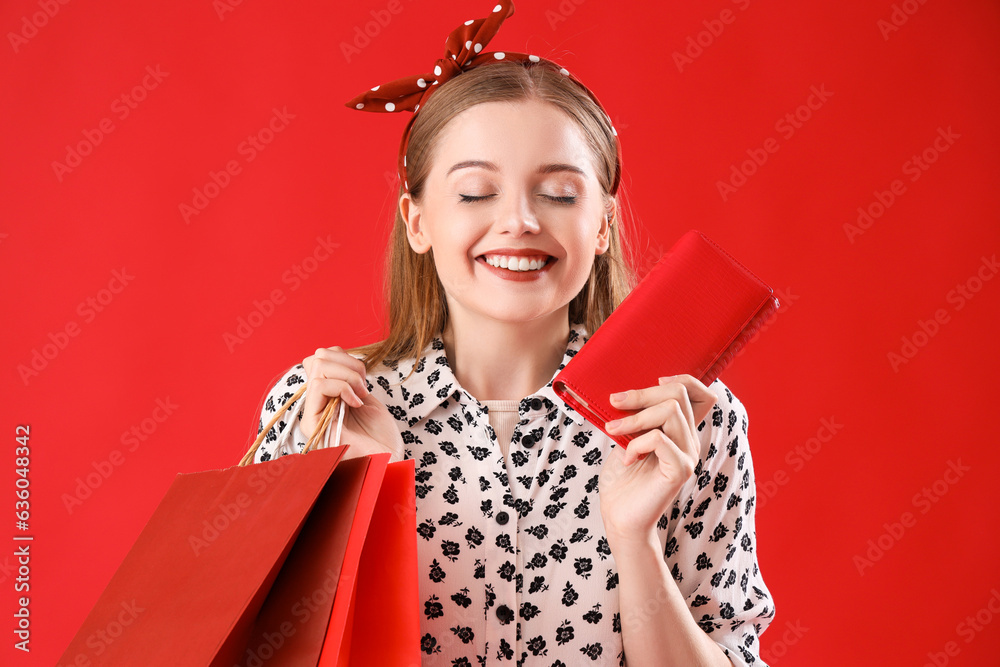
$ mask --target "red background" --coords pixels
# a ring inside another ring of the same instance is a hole
[[[757,479],[759,559],[778,612],[762,643],[772,664],[843,665],[995,664],[1000,642],[998,563],[996,347],[1000,282],[986,263],[1000,248],[996,186],[1000,8],[990,0],[918,1],[631,3],[579,0],[522,2],[488,49],[526,51],[555,59],[588,83],[609,110],[623,144],[624,174],[644,270],[689,227],[701,229],[779,290],[785,306],[722,377],[747,406]],[[489,1],[244,2],[220,16],[211,1],[68,3],[47,19],[38,0],[11,0],[0,8],[3,152],[0,161],[3,351],[1,532],[14,535],[15,425],[31,426],[31,654],[23,655],[5,630],[0,655],[3,664],[54,664],[177,473],[235,465],[255,432],[259,403],[276,375],[321,346],[362,344],[380,336],[380,262],[394,204],[389,184],[405,116],[356,113],[343,103],[370,86],[432,69],[450,29],[491,9]],[[232,159],[241,171],[187,223],[179,209]],[[13,628],[13,540],[0,554],[0,627]],[[276,108],[295,116],[251,162],[238,147],[268,124]],[[225,336],[277,289],[281,300],[243,342],[227,345]],[[767,161],[724,199],[717,185],[771,139]],[[111,474],[69,513],[63,498],[118,450]],[[68,174],[53,169],[104,120],[114,127]],[[340,246],[298,284],[286,276],[316,249],[318,236]],[[844,231],[879,195],[886,203],[898,178],[893,203],[858,236]],[[143,83],[147,66],[165,73],[124,118],[119,98]],[[813,86],[831,94],[803,109],[792,136],[778,121],[809,102]],[[18,370],[45,348],[52,358],[25,380]],[[144,423],[151,432],[130,452],[121,436]],[[132,277],[120,293],[102,292],[120,269]],[[904,337],[920,344],[895,369],[887,355],[903,353]],[[909,172],[906,163],[929,148],[927,171]],[[161,424],[152,420],[159,399],[177,406]],[[932,149],[940,128],[954,134],[945,152]],[[688,48],[693,57],[679,68],[673,54]],[[113,297],[92,313],[87,298]],[[947,472],[950,461],[968,468],[959,478]],[[362,47],[345,55],[342,45],[358,38]],[[830,438],[823,419],[841,425]],[[959,299],[957,285],[979,290]]]

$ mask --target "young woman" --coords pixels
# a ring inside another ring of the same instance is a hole
[[[401,145],[398,207],[387,257],[388,338],[358,349],[322,348],[287,371],[270,392],[261,415],[260,431],[303,381],[310,384],[303,401],[265,437],[255,462],[303,450],[330,398],[341,397],[347,405],[341,441],[350,445],[348,457],[389,451],[393,460],[415,459],[421,607],[421,645],[426,665],[720,665],[760,665],[759,637],[773,618],[774,606],[758,567],[754,523],[754,481],[744,406],[720,380],[707,387],[689,375],[661,378],[657,386],[628,388],[615,404],[634,411],[615,431],[636,434],[626,452],[557,397],[551,380],[622,300],[636,281],[623,256],[619,201],[620,147],[610,120],[594,96],[558,64],[526,54],[482,53],[482,47],[514,7],[502,0],[491,15],[456,28],[432,74],[393,81],[352,100],[354,109],[414,111]]]

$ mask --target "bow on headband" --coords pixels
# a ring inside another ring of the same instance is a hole
[[[410,132],[417,113],[437,86],[462,73],[477,66],[500,61],[530,62],[537,63],[543,60],[559,68],[560,72],[581,87],[605,114],[610,125],[610,118],[597,98],[586,86],[564,68],[538,56],[514,52],[482,52],[485,45],[494,37],[503,21],[514,14],[513,0],[498,0],[491,13],[484,18],[467,21],[451,32],[446,41],[445,56],[437,60],[432,72],[404,77],[372,88],[346,103],[349,108],[374,112],[389,112],[412,111],[413,115],[405,127],[401,142],[398,163],[398,173],[406,191],[409,187],[406,178],[406,153]],[[621,144],[616,140],[616,164],[611,193],[615,194],[618,188],[621,172]],[[617,133],[612,125],[612,131],[617,138]]]

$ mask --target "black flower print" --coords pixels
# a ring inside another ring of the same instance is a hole
[[[533,593],[543,592],[548,590],[548,586],[545,582],[545,578],[541,576],[537,576],[533,578],[533,579],[528,592]]]
[[[720,472],[716,475],[713,488],[716,498],[721,498],[728,487],[729,477]]]
[[[441,543],[443,556],[452,562],[457,561],[460,550],[459,543],[447,540],[446,540]]]
[[[446,575],[445,571],[441,567],[436,558],[431,564],[430,570],[429,577],[432,581],[439,583],[445,579]]]
[[[583,458],[584,462],[591,466],[595,466],[600,464],[602,460],[602,456],[600,448],[594,448],[586,453]]]
[[[419,536],[426,540],[430,540],[434,535],[436,528],[433,524],[433,521],[428,520],[419,524],[417,528],[418,537]]]
[[[535,656],[547,656],[546,643],[543,637],[540,635],[528,640],[527,645],[528,650]]]
[[[590,643],[580,648],[580,651],[587,657],[595,661],[599,658],[603,651],[603,646],[599,643]]]
[[[535,553],[532,557],[529,562],[525,564],[525,569],[538,569],[543,568],[548,564],[548,560],[544,553]]]
[[[457,526],[461,526],[462,522],[457,520],[459,519],[458,515],[452,512],[446,512],[438,521],[439,524],[443,526],[452,525]]]
[[[450,629],[462,643],[467,644],[473,641],[475,635],[471,627],[454,627]]]
[[[430,599],[425,602],[424,613],[428,619],[433,619],[442,616],[444,612],[443,606],[438,599],[437,596],[432,595]]]
[[[483,534],[474,526],[468,529],[465,535],[466,542],[470,550],[482,544],[484,539]]]
[[[566,503],[554,503],[547,505],[544,511],[544,516],[549,519],[553,519],[557,517],[560,512],[566,505]]]
[[[497,572],[498,576],[502,579],[507,581],[511,581],[515,573],[515,567],[509,560],[501,565]]]
[[[591,624],[598,624],[603,617],[603,615],[600,611],[600,604],[598,603],[589,611],[583,616],[583,620]]]
[[[471,605],[472,600],[469,596],[469,588],[464,588],[451,596],[451,600],[460,607],[467,608]]]
[[[556,629],[556,641],[561,645],[570,642],[574,637],[574,629],[568,620],[566,620]]]
[[[441,652],[441,647],[437,645],[437,641],[435,637],[428,632],[421,637],[421,650],[429,655]]]
[[[514,653],[513,649],[506,639],[507,638],[501,638],[497,656],[499,660],[505,660],[510,661],[513,657]]]
[[[709,537],[709,541],[720,542],[727,536],[729,530],[723,523],[719,523],[715,528],[711,537]]]
[[[695,565],[698,570],[708,569],[712,568],[712,563],[707,554],[703,552],[703,553],[699,555]]]
[[[713,618],[709,615],[705,615],[698,621],[698,625],[707,633],[711,633],[718,628],[722,627],[721,623],[714,622]]]
[[[703,523],[700,521],[695,521],[684,525],[684,529],[687,531],[691,538],[697,538],[701,533],[703,529]]]
[[[580,597],[571,582],[567,581],[563,591],[562,604],[566,606],[571,606],[575,604]]]

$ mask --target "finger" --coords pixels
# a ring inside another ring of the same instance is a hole
[[[659,378],[660,386],[668,387],[676,391],[677,395],[672,397],[678,402],[685,419],[689,425],[691,432],[695,432],[697,422],[695,421],[693,408],[688,390],[685,384],[673,380],[669,378]]]
[[[644,434],[629,441],[628,447],[623,449],[622,460],[623,465],[628,466],[632,464],[636,461],[644,460],[655,448],[655,444],[650,438],[646,437],[649,434]]]
[[[683,402],[671,398],[624,418],[617,427],[612,423],[606,424],[606,429],[613,434],[656,430],[663,432],[675,442],[682,446],[685,453],[696,458],[700,455],[701,446],[690,416],[690,406],[686,404],[686,397],[682,395]]]
[[[658,462],[665,471],[671,471],[678,476],[680,480],[688,480],[694,473],[694,463],[691,457],[687,454],[668,436],[661,431],[651,431],[630,442],[622,461],[626,466],[630,465],[641,456],[644,458],[651,453],[657,457]]]
[[[337,398],[348,403],[355,409],[363,407],[364,403],[354,395],[349,385],[345,381],[326,378],[318,378],[313,380],[307,392],[301,420],[301,426],[303,434],[309,437],[323,425],[325,416],[328,424],[330,415],[325,412],[330,405],[331,399]]]
[[[367,369],[364,362],[348,353],[341,346],[334,346],[329,348],[319,348],[314,356],[321,362],[328,362],[338,364],[352,370],[357,374],[360,381],[356,385],[359,394],[365,394],[369,393],[365,379],[367,375]]]
[[[364,362],[345,351],[341,346],[334,346],[329,348],[324,348],[324,353],[328,353],[335,359],[348,366],[353,368],[363,375],[367,372]]]
[[[312,358],[309,377],[335,377],[347,380],[358,396],[369,395],[366,378],[367,372],[364,362],[343,351],[339,346],[329,348],[318,348]],[[350,371],[347,375],[339,370],[330,370],[338,368]]]
[[[643,459],[650,454],[654,454],[659,459],[669,461],[676,453],[672,454],[669,450],[672,445],[676,449],[669,437],[661,432],[650,431],[632,440],[627,449],[623,461],[626,465],[630,465],[638,459]]]
[[[686,425],[691,431],[695,428],[692,423],[691,409],[683,385],[676,384],[671,386],[656,387],[640,390],[631,390],[627,392],[629,397],[620,402],[629,406],[621,409],[633,408],[639,411],[618,420],[606,423],[606,428],[616,433],[627,433],[641,430],[665,428],[671,430],[679,427],[683,429]],[[631,398],[634,394],[642,394],[638,398]]]
[[[657,431],[651,431],[642,436],[644,443],[643,449],[650,449],[649,453],[642,453],[642,457],[654,456],[655,460],[649,462],[650,465],[655,465],[664,479],[669,480],[676,485],[678,489],[692,478],[694,471],[694,463],[692,459],[681,451],[664,433]],[[625,465],[624,470],[638,469],[633,465]]]
[[[323,412],[330,399],[340,397],[353,407],[358,408],[364,405],[363,400],[356,395],[348,382],[342,379],[334,378],[314,378],[309,385],[310,390],[306,392],[305,412],[310,415],[318,415]]]
[[[701,381],[688,374],[682,374],[659,379],[661,384],[676,382],[682,384],[686,389],[691,404],[694,423],[696,425],[703,421],[718,401],[717,395]]]
[[[611,395],[611,402],[614,407],[624,410],[631,409],[639,410],[672,399],[679,402],[686,417],[693,419],[693,413],[690,407],[690,400],[687,394],[687,388],[683,383],[665,382],[665,378],[660,378],[658,386],[639,389],[633,389]],[[615,398],[623,393],[625,398]]]
[[[689,376],[673,376],[669,378],[659,378],[660,382],[668,386],[680,387],[684,398],[680,405],[689,428],[680,433],[665,424],[663,428],[668,435],[673,437],[675,442],[679,444],[683,443],[685,452],[696,459],[700,457],[701,445],[697,435],[697,425],[704,418],[698,416],[695,412],[696,407],[692,400],[688,384],[684,381],[678,381],[682,378],[689,378],[698,384],[697,380]],[[696,402],[699,408],[702,404],[700,397]],[[697,385],[693,385],[696,395],[698,391]],[[713,393],[713,405],[715,398]]]

